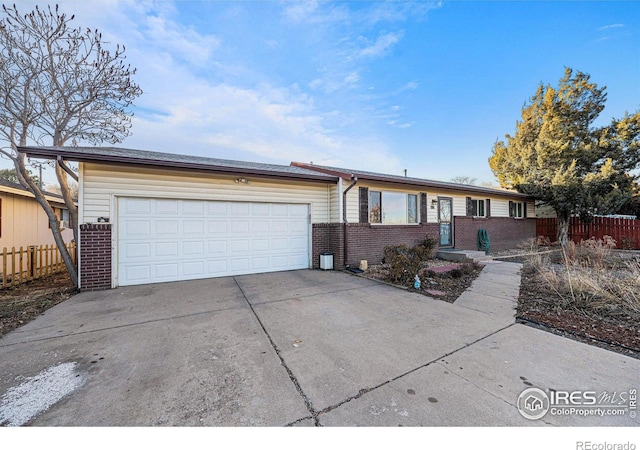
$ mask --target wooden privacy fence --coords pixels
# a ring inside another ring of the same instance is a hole
[[[9,250],[5,247],[2,252],[2,287],[9,286],[13,286],[23,282],[31,280],[66,270],[66,266],[56,245],[47,245],[43,246],[33,246],[21,247],[17,249],[14,247]],[[77,264],[76,243],[68,243],[66,246],[75,264]]]
[[[640,249],[640,220],[614,218],[600,217],[595,217],[591,223],[584,223],[578,218],[572,217],[569,222],[568,236],[575,244],[593,237],[601,239],[606,235],[611,236],[616,242],[618,249]],[[557,218],[538,218],[536,222],[536,232],[537,236],[544,236],[548,238],[553,242],[557,240]]]

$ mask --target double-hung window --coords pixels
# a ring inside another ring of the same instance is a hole
[[[518,218],[524,218],[526,215],[526,208],[524,202],[510,202],[510,206],[511,210],[510,213],[511,217]]]
[[[471,215],[475,217],[486,217],[485,200],[483,199],[471,199]]]
[[[375,191],[369,191],[369,222],[381,224],[414,224],[418,223],[418,203],[417,194],[407,194],[391,192]]]

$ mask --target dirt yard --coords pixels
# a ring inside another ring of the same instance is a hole
[[[28,322],[46,310],[78,293],[77,289],[73,286],[67,273],[63,272],[24,283],[14,287],[0,288],[0,337]]]
[[[420,270],[421,288],[416,290],[411,282],[404,286],[404,287],[411,291],[415,292],[452,303],[468,288],[477,277],[482,270],[482,266],[473,263],[455,264],[450,261],[439,260],[434,258],[427,260],[425,269]],[[381,281],[389,282],[388,269],[387,265],[377,265],[369,268],[363,275]]]
[[[581,246],[570,245],[564,253],[559,247],[542,247],[533,250],[533,254],[517,259],[524,264],[522,274],[517,314],[517,321],[554,333],[640,359],[640,252],[616,251],[600,242],[590,240]],[[531,253],[532,249],[528,250],[520,253]],[[505,261],[515,261],[512,257]],[[510,256],[518,252],[513,250]]]

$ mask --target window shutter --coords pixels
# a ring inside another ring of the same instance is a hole
[[[472,201],[471,197],[466,197],[466,215],[468,216],[472,216],[473,214],[473,208]]]
[[[420,218],[419,223],[424,224],[428,223],[427,222],[427,214],[428,216],[427,207],[427,194],[425,193],[420,193]]]
[[[2,235],[2,200],[0,197],[0,238]]]
[[[491,216],[490,199],[486,199],[485,204],[485,214],[487,218]]]
[[[369,206],[368,202],[369,198],[369,189],[365,187],[359,187],[359,223],[367,223],[369,220],[368,216],[369,214]]]
[[[527,201],[523,202],[523,218],[526,218],[527,216],[527,202],[525,202]]]
[[[514,217],[515,215],[514,211],[515,205],[513,201],[509,201],[509,217]]]

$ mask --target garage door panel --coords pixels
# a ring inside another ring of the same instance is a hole
[[[307,219],[309,212],[307,205],[289,205],[289,211],[290,217],[297,217],[305,219]]]
[[[269,250],[270,244],[269,239],[265,238],[255,238],[251,241],[252,245],[252,251],[255,252],[264,252]]]
[[[230,223],[230,228],[229,230],[232,235],[248,235],[250,228],[250,222],[247,220],[232,220]]]
[[[184,215],[201,216],[205,216],[205,202],[203,201],[186,200],[181,202],[183,207],[182,208],[182,212]]]
[[[155,206],[154,210],[156,214],[161,214],[178,215],[179,211],[179,202],[176,200],[165,200],[159,199],[154,202]]]
[[[165,237],[170,236],[178,236],[179,232],[179,221],[176,219],[172,220],[155,220],[155,232],[157,236],[161,236]]]
[[[270,206],[271,212],[271,216],[276,217],[288,217],[289,215],[289,205],[283,204],[271,204]]]
[[[124,224],[124,230],[127,235],[138,238],[147,238],[151,236],[151,223],[147,220],[138,220],[128,219]]]
[[[119,285],[127,285],[233,275],[305,268],[309,267],[309,205],[160,199],[140,199],[120,198],[118,202],[118,261],[117,276]]]
[[[191,261],[189,262],[184,262],[182,266],[183,268],[183,275],[187,278],[193,278],[206,275],[204,269],[205,265],[205,261]]]
[[[288,247],[291,251],[304,252],[307,250],[307,241],[304,237],[300,237],[298,238],[290,238],[288,241]]]
[[[306,220],[292,220],[288,222],[289,227],[289,231],[292,233],[297,233],[295,234],[304,233],[308,228],[308,224]]]
[[[230,272],[233,273],[248,272],[250,268],[249,258],[236,258],[230,260]]]
[[[251,230],[253,234],[264,235],[268,235],[270,232],[270,223],[268,219],[264,219],[260,218],[262,219],[253,220],[250,225],[251,225]]]
[[[121,211],[128,216],[134,216],[149,215],[151,212],[151,206],[152,200],[148,199],[126,199],[128,200]]]
[[[252,262],[252,268],[256,271],[265,271],[269,269],[270,267],[270,257],[268,256],[265,256],[261,257],[253,257]]]
[[[179,246],[177,240],[172,242],[155,242],[155,256],[161,258],[174,257],[174,258],[179,256],[178,250]]]
[[[191,241],[189,242],[183,242],[183,250],[182,255],[186,257],[199,256],[203,256],[205,252],[204,241]]]
[[[226,260],[210,260],[207,262],[208,268],[208,274],[214,276],[222,276],[226,275],[229,271],[228,265],[228,261]]]
[[[208,221],[208,233],[211,234],[226,234],[228,228],[227,221],[225,220],[223,221],[219,220],[217,221]]]
[[[245,254],[249,252],[250,244],[249,239],[234,239],[229,242],[229,249],[232,254]]]
[[[271,222],[271,231],[274,233],[279,233],[284,234],[288,232],[289,230],[289,222],[286,220],[275,220]]]
[[[179,272],[179,268],[177,263],[168,263],[166,264],[157,264],[155,267],[155,274],[156,278],[161,279],[174,279],[178,276]]]
[[[183,228],[182,232],[186,235],[204,235],[205,226],[204,221],[200,220],[184,220],[182,222]]]
[[[128,259],[141,258],[147,258],[151,257],[151,247],[150,243],[140,243],[132,242],[127,244],[124,248],[125,248],[125,254]]]
[[[149,263],[144,265],[132,265],[124,268],[124,281],[128,284],[136,284],[136,282],[144,282],[150,278],[151,271]]]
[[[251,204],[251,213],[252,217],[268,217],[270,214],[270,205],[268,204]]]
[[[227,241],[208,241],[208,254],[212,256],[226,256],[227,252]]]
[[[229,203],[230,207],[230,215],[234,217],[242,217],[242,216],[246,217],[250,216],[250,212],[251,204],[247,203]]]

